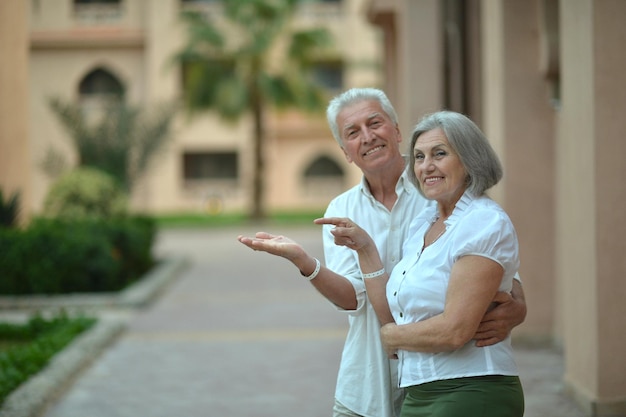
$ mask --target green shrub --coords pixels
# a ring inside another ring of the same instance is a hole
[[[114,219],[103,223],[98,226],[102,228],[102,232],[113,247],[113,256],[121,262],[121,269],[118,278],[117,287],[121,288],[129,283],[134,281],[154,265],[154,259],[152,253],[152,248],[156,234],[156,222],[151,218],[143,216],[134,216],[132,217]]]
[[[68,318],[65,314],[49,319],[45,319],[40,316],[33,316],[26,325],[6,324],[0,324],[0,341],[20,341],[19,345],[0,352],[0,403],[4,402],[7,396],[21,384],[44,367],[54,355],[66,346],[78,335],[95,324],[95,319],[82,317],[76,318]]]
[[[36,220],[23,233],[5,234],[6,240],[0,237],[0,255],[3,280],[0,284],[0,292],[16,294],[49,294],[86,291],[89,287],[95,291],[103,291],[104,284],[114,279],[120,273],[120,262],[114,258],[111,245],[101,233],[95,233],[90,224],[49,220]]]
[[[127,211],[128,201],[126,196],[122,189],[111,176],[97,169],[82,167],[74,170],[64,175],[53,184],[46,197],[44,203],[45,215],[49,217],[70,219],[89,218],[110,218],[125,215]]]
[[[155,233],[155,223],[148,217],[127,217],[108,220],[94,219],[71,220],[61,219],[35,219],[26,230],[0,229],[0,294],[61,294],[83,292],[103,292],[118,291],[139,278],[153,265],[152,250]]]

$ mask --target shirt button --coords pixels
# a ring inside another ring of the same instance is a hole
[[[403,313],[401,312],[400,311],[399,315],[402,319],[403,316]]]
[[[393,295],[396,296],[397,296],[397,291],[394,291]]]

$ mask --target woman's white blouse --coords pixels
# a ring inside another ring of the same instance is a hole
[[[447,288],[453,264],[460,258],[467,255],[476,255],[488,258],[500,264],[505,270],[499,291],[511,291],[513,278],[519,268],[518,243],[515,230],[508,216],[499,205],[487,197],[473,197],[467,191],[457,203],[451,216],[445,221],[446,230],[440,238],[422,251],[425,233],[436,218],[436,207],[430,207],[423,210],[410,227],[407,241],[403,247],[403,257],[393,270],[387,285],[387,298],[396,323],[400,325],[425,320],[443,312]],[[405,387],[443,379],[485,375],[518,375],[509,337],[496,345],[485,347],[476,347],[473,340],[458,350],[449,352],[430,353],[399,351],[399,387]]]

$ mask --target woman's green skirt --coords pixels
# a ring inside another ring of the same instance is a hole
[[[405,395],[400,417],[522,417],[524,412],[524,403],[523,390],[519,378],[515,376],[490,375],[490,376],[469,377],[437,381],[418,385],[405,388]]]

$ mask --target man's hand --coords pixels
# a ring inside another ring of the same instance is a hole
[[[297,261],[300,260],[306,260],[310,258],[300,244],[285,236],[281,235],[275,235],[265,232],[257,232],[254,237],[238,236],[237,240],[255,251],[263,251],[275,255],[283,257],[291,261],[298,266]]]
[[[387,323],[381,327],[381,340],[383,347],[387,354],[389,359],[398,359],[397,348],[392,345],[393,335],[394,331],[398,330],[398,326],[394,323]]]
[[[496,306],[486,313],[481,322],[474,337],[476,341],[476,346],[481,347],[489,346],[500,342],[508,336],[514,327],[520,324],[524,321],[526,314],[526,305],[523,291],[520,284],[514,279],[512,295],[505,292],[498,292],[492,302]]]

